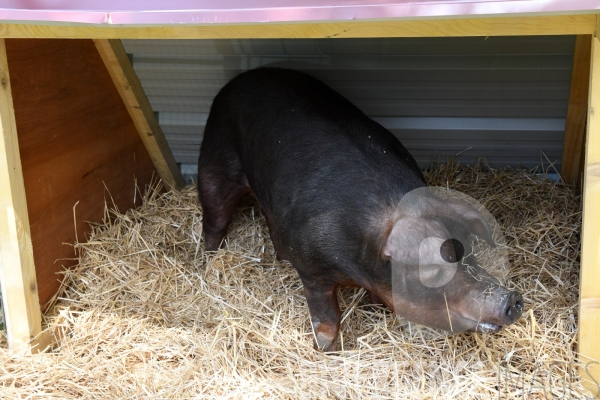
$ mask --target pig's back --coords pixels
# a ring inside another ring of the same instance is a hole
[[[210,117],[230,126],[228,134],[241,160],[244,172],[253,191],[288,247],[296,246],[298,251],[307,246],[306,251],[314,251],[317,241],[325,251],[340,251],[329,247],[340,247],[335,243],[324,244],[341,235],[347,241],[364,240],[364,232],[371,219],[395,206],[405,192],[424,185],[422,175],[413,158],[391,133],[369,118],[350,102],[336,92],[317,80],[301,73],[284,69],[262,68],[241,74],[225,86],[215,99]]]

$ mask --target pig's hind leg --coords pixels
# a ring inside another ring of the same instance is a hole
[[[241,198],[251,191],[249,184],[243,171],[238,156],[232,152],[222,151],[215,154],[206,154],[201,152],[198,175],[198,192],[203,211],[203,230],[205,237],[205,251],[211,251],[217,250],[226,234],[235,207]]]
[[[276,255],[276,259],[279,261],[285,260],[284,253],[283,255],[282,248],[275,232],[275,228],[271,218],[270,218],[268,214],[265,213],[265,218],[268,228],[270,237],[273,244]]]

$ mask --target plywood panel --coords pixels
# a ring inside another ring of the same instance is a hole
[[[40,300],[43,304],[54,295],[59,285],[57,273],[64,266],[73,265],[74,249],[62,243],[74,243],[76,239],[73,217],[73,208],[77,201],[77,236],[81,242],[89,228],[86,221],[101,221],[103,214],[105,197],[110,201],[105,185],[121,212],[134,205],[134,177],[142,188],[157,174],[144,146],[116,88],[104,65],[92,40],[15,39],[6,41],[8,61],[10,69],[19,145],[24,177]]]

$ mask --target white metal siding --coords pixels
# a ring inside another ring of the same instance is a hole
[[[227,81],[245,70],[271,64],[303,71],[324,81],[398,136],[423,168],[458,154],[459,162],[474,163],[477,156],[485,156],[492,166],[531,167],[551,161],[559,171],[562,149],[574,44],[574,36],[539,37],[335,39],[243,40],[122,40],[127,52],[131,54],[134,67],[163,129],[177,161],[184,164],[196,164],[205,122],[214,96]]]

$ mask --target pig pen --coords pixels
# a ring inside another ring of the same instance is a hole
[[[256,205],[249,202],[237,210],[222,250],[210,255],[203,252],[202,215],[194,185],[164,193],[157,185],[142,195],[143,206],[121,213],[106,203],[104,223],[94,224],[88,242],[75,245],[79,263],[64,273],[63,285],[44,324],[57,338],[56,344],[42,353],[23,357],[11,355],[4,342],[0,350],[0,397],[5,398],[273,398],[277,399],[322,398],[583,398],[593,396],[583,388],[576,361],[581,213],[581,200],[572,186],[541,179],[537,171],[490,169],[482,159],[474,168],[450,162],[427,172],[428,184],[453,188],[480,200],[502,225],[511,261],[507,284],[524,295],[526,306],[521,320],[493,335],[465,333],[452,336],[411,323],[384,310],[367,307],[368,295],[362,290],[345,290],[339,295],[343,316],[340,341],[343,351],[328,355],[314,350],[307,306],[299,277],[290,264],[276,261],[264,219]]]

